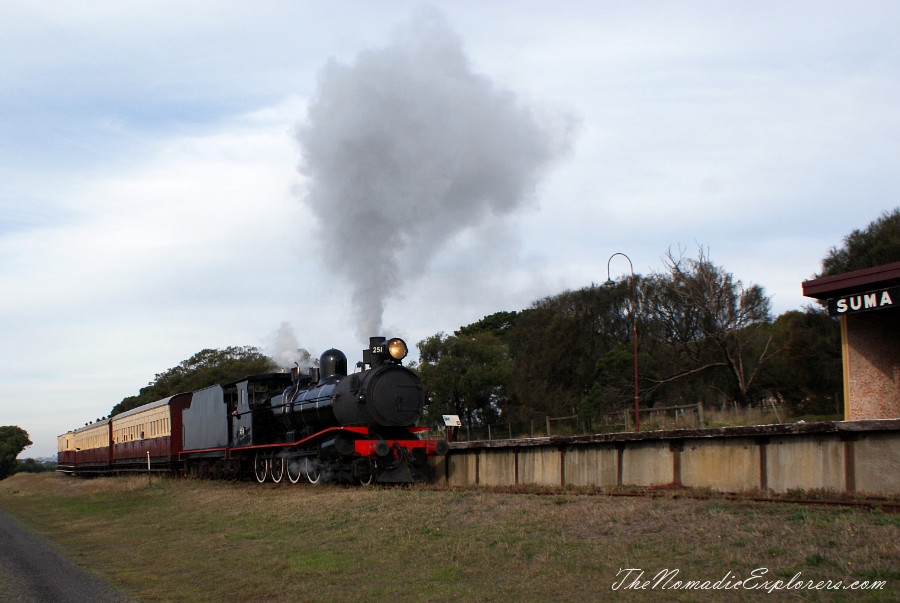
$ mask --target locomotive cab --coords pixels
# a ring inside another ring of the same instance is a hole
[[[268,443],[275,440],[271,414],[268,409],[272,397],[282,392],[290,384],[291,378],[289,373],[271,373],[250,377],[238,382],[226,385],[224,389],[224,400],[230,414],[231,424],[230,429],[232,446],[244,446]]]

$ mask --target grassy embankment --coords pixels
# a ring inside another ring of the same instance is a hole
[[[144,601],[591,601],[612,599],[650,601],[782,600],[845,601],[900,600],[900,517],[875,512],[741,501],[631,498],[573,494],[537,495],[472,489],[312,487],[240,483],[132,478],[81,480],[54,474],[21,474],[0,482],[0,506],[61,546],[78,563],[92,568]],[[767,567],[769,573],[751,585],[779,579],[786,582],[799,571],[804,581],[886,580],[885,588],[875,591],[777,591],[769,596],[758,590],[686,592],[668,589],[625,590],[637,573],[616,591],[619,568],[641,568],[649,581],[661,570],[679,570],[678,580],[716,581],[729,575],[732,582],[749,578],[754,570]]]

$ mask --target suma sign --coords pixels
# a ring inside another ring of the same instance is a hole
[[[829,299],[827,303],[829,316],[840,316],[855,313],[900,307],[900,286],[874,291],[848,295],[839,298]]]

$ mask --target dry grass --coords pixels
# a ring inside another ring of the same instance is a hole
[[[0,506],[62,545],[76,561],[91,566],[144,601],[351,601],[374,600],[419,601],[581,601],[615,599],[648,601],[757,600],[763,593],[747,590],[691,592],[655,589],[640,591],[612,590],[620,568],[642,568],[647,580],[662,569],[679,569],[681,579],[716,581],[730,572],[733,580],[748,578],[756,568],[768,568],[767,580],[787,580],[800,571],[804,580],[887,580],[884,590],[862,592],[809,590],[774,593],[768,597],[818,601],[897,600],[900,596],[900,518],[875,512],[741,501],[628,498],[560,492],[547,495],[453,488],[363,488],[279,486],[250,483],[155,480],[150,486],[145,478],[79,480],[56,475],[17,475],[0,483]]]

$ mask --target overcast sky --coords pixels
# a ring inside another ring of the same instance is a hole
[[[102,415],[162,372],[203,349],[252,344],[270,352],[284,323],[314,356],[333,346],[358,361],[368,328],[415,343],[437,332],[450,332],[496,311],[525,309],[536,299],[607,280],[607,259],[615,252],[628,253],[638,274],[659,271],[667,249],[706,247],[712,260],[740,280],[765,287],[776,315],[805,305],[800,283],[815,275],[827,250],[898,204],[900,184],[900,11],[895,2],[465,2],[441,2],[437,8],[399,0],[354,2],[52,2],[11,0],[0,6],[0,424],[24,427],[35,443],[22,456],[55,455],[57,435]],[[628,263],[618,256],[611,264],[614,279],[628,273]]]

